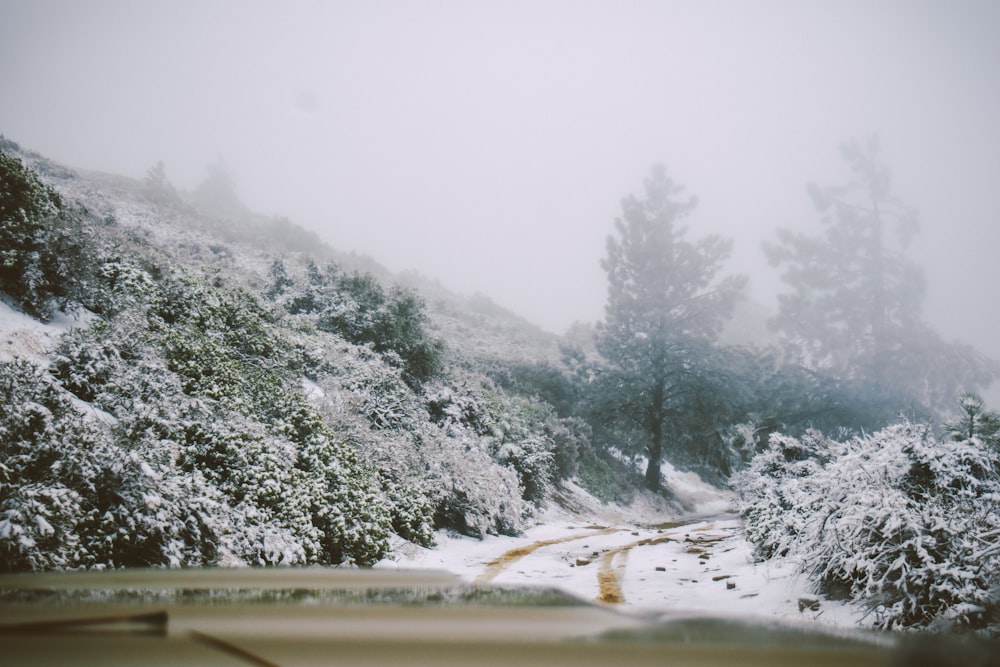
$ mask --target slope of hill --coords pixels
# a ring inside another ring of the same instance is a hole
[[[391,285],[393,277],[370,259],[337,252],[286,220],[257,216],[233,201],[208,206],[202,193],[180,194],[152,171],[145,181],[72,171],[0,138],[2,165],[3,337],[0,347],[0,441],[5,459],[0,471],[0,566],[3,570],[164,565],[338,563],[370,564],[386,555],[391,534],[427,546],[438,527],[473,535],[521,532],[558,479],[571,473],[583,447],[578,427],[526,391],[507,391],[518,368],[546,368],[558,359],[558,340],[480,296],[462,298],[413,275]]]

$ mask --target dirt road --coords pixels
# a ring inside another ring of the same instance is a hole
[[[715,551],[732,550],[735,546],[724,544],[737,535],[737,526],[729,516],[724,525],[718,526],[714,520],[696,519],[651,526],[592,526],[572,534],[538,540],[506,551],[488,562],[473,580],[478,584],[515,579],[531,578],[542,584],[547,577],[558,587],[565,588],[571,579],[574,589],[594,590],[593,600],[607,604],[622,605],[632,597],[639,601],[644,584],[656,572],[663,581],[673,572],[677,587],[696,582],[691,573],[703,573],[717,582],[734,579],[736,575],[722,573],[722,568],[710,563]],[[576,570],[572,572],[552,571],[553,560],[560,564],[556,568]],[[736,582],[728,581],[723,590],[733,590]],[[510,576],[504,577],[516,564],[519,569]],[[587,578],[593,581],[588,585],[580,580]],[[629,567],[630,557],[634,565]],[[627,597],[626,589],[632,590]]]

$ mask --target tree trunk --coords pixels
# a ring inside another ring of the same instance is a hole
[[[661,490],[661,474],[660,470],[663,451],[663,402],[665,387],[665,381],[657,380],[654,384],[652,395],[650,418],[650,434],[651,438],[648,450],[648,461],[644,482],[647,489],[657,492]]]

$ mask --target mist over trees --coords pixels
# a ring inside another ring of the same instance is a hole
[[[0,363],[0,572],[62,568],[228,565],[372,564],[387,554],[390,534],[427,546],[433,542],[433,528],[449,527],[471,535],[522,530],[558,475],[556,460],[575,462],[577,445],[550,406],[497,389],[475,364],[460,367],[430,330],[426,304],[409,289],[384,287],[373,275],[318,264],[280,245],[300,242],[268,231],[269,220],[236,216],[235,205],[222,218],[209,201],[207,212],[162,195],[170,190],[163,168],[154,166],[145,182],[87,180],[68,171],[42,182],[46,160],[4,140],[0,152],[0,181],[4,186],[0,224],[4,310],[12,302],[44,321],[73,310],[85,316],[51,348]],[[82,232],[72,238],[82,249],[46,273],[44,243],[65,233],[63,210]],[[109,212],[98,219],[90,209]]]
[[[778,340],[772,345],[725,345],[718,340],[744,290],[744,278],[723,275],[731,244],[715,235],[689,242],[685,225],[697,205],[657,165],[645,183],[645,198],[625,197],[602,263],[609,281],[605,320],[595,326],[592,345],[567,342],[564,360],[578,387],[575,413],[590,424],[596,443],[609,445],[612,457],[639,457],[645,464],[644,486],[659,489],[659,461],[667,460],[725,476],[744,466],[775,432],[798,436],[814,428],[830,434],[872,432],[896,422],[900,415],[930,422],[937,430],[954,411],[960,393],[983,391],[998,374],[998,365],[965,344],[944,342],[920,317],[926,284],[920,267],[906,256],[906,247],[918,229],[916,213],[893,195],[888,167],[879,159],[878,142],[847,142],[841,150],[854,178],[844,186],[809,187],[822,227],[818,236],[779,230],[776,241],[763,246],[771,263],[780,268],[789,292],[779,295],[778,310],[769,323]]]
[[[763,244],[769,263],[782,269],[782,277],[791,291],[778,296],[779,310],[770,325],[782,336],[785,351],[798,363],[844,382],[890,410],[907,408],[940,415],[961,391],[982,391],[998,374],[998,366],[967,346],[946,343],[922,321],[921,312],[926,290],[923,270],[908,258],[905,250],[918,230],[917,214],[892,194],[890,171],[880,160],[878,141],[873,138],[864,143],[852,141],[842,146],[842,154],[852,170],[853,181],[841,186],[809,186],[809,193],[820,216],[821,233],[814,236],[779,229],[777,242]]]

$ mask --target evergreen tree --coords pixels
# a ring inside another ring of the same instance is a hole
[[[687,230],[678,223],[694,209],[696,199],[678,200],[682,189],[669,178],[665,167],[657,164],[645,182],[645,200],[629,196],[622,201],[623,216],[615,221],[615,234],[608,237],[606,258],[602,263],[609,281],[604,323],[599,324],[597,347],[609,364],[603,379],[605,402],[615,415],[628,418],[643,433],[648,464],[644,480],[648,489],[660,489],[660,469],[667,437],[676,429],[677,418],[694,389],[707,383],[711,365],[706,363],[712,345],[724,321],[729,317],[746,281],[741,277],[716,278],[732,245],[714,234],[693,242],[685,239]]]
[[[847,186],[821,188],[811,184],[808,191],[821,215],[823,232],[820,238],[779,229],[777,243],[763,245],[770,264],[784,268],[783,278],[793,291],[779,296],[779,313],[770,324],[783,336],[788,349],[807,366],[853,384],[875,401],[910,409],[914,402],[927,409],[940,409],[960,391],[988,386],[997,372],[995,364],[966,346],[945,343],[920,320],[925,287],[922,269],[906,257],[905,249],[918,228],[915,212],[892,195],[889,169],[879,160],[877,139],[862,144],[854,140],[841,148],[855,178]]]
[[[194,193],[195,202],[198,207],[213,215],[224,216],[237,216],[247,214],[247,209],[237,196],[235,181],[232,171],[221,157],[216,162],[208,165],[206,178],[199,184]]]
[[[865,146],[853,141],[841,149],[856,180],[849,186],[822,188],[810,184],[809,193],[821,216],[824,231],[821,239],[780,229],[777,244],[765,244],[765,252],[772,265],[785,267],[784,279],[794,291],[779,296],[779,313],[772,324],[794,345],[810,365],[828,370],[842,379],[870,379],[877,385],[883,384],[893,350],[898,348],[900,332],[917,324],[924,292],[923,272],[902,253],[917,227],[915,214],[891,195],[889,170],[878,160],[878,144],[873,138]]]
[[[163,161],[159,161],[148,170],[143,183],[144,189],[147,195],[154,201],[163,204],[171,204],[175,205],[180,203],[180,198],[175,188],[168,179]]]
[[[995,448],[1000,448],[1000,412],[986,408],[981,397],[973,393],[965,393],[959,397],[958,404],[961,410],[960,418],[945,424],[945,428],[953,440],[958,441],[970,440],[977,438]]]

